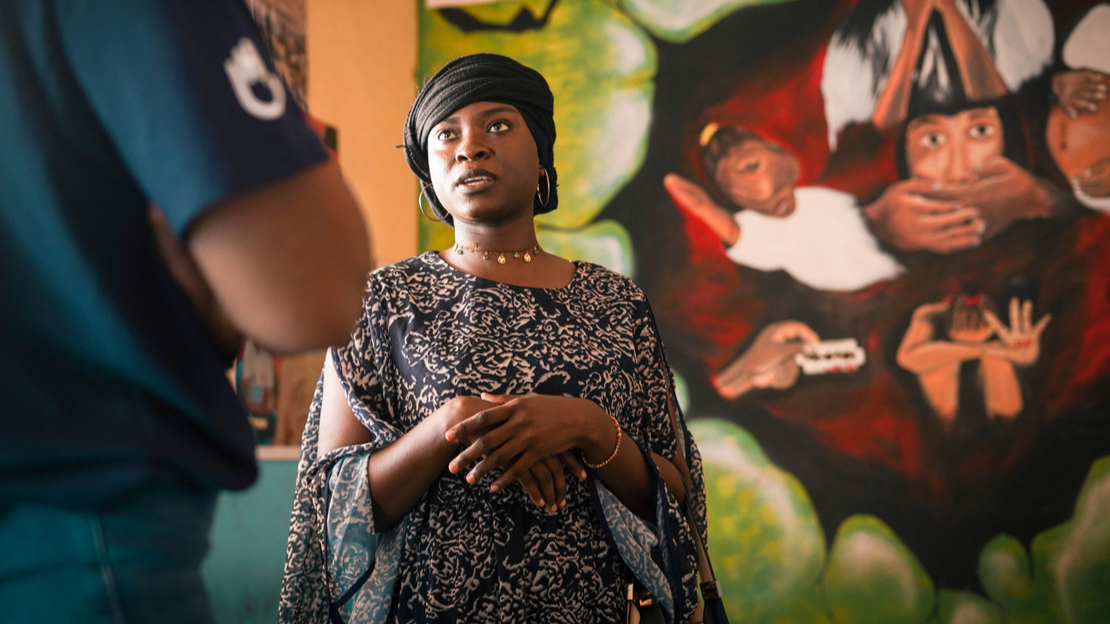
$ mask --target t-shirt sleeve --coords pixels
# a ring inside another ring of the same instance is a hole
[[[175,230],[181,234],[204,209],[218,201],[294,174],[326,159],[327,154],[275,70],[245,3],[227,0],[90,0],[82,2],[57,2],[49,19],[56,20],[66,64],[127,168],[147,197],[165,210]]]

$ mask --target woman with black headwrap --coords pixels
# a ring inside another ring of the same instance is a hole
[[[450,61],[425,84],[409,112],[404,135],[405,156],[422,183],[421,202],[454,228],[456,245],[377,270],[369,277],[363,317],[346,346],[330,351],[304,434],[281,605],[281,622],[617,622],[625,615],[625,587],[636,581],[659,599],[672,622],[686,622],[696,606],[694,545],[680,503],[689,495],[704,535],[704,491],[699,454],[688,434],[683,444],[695,489],[687,494],[672,460],[678,450],[667,404],[675,404],[672,382],[649,306],[642,292],[628,279],[592,263],[567,261],[543,250],[537,240],[533,216],[557,207],[552,94],[541,74],[505,57],[482,53]]]

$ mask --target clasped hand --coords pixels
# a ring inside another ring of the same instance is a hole
[[[487,406],[451,425],[445,434],[447,440],[458,444],[462,450],[451,461],[448,468],[455,475],[469,469],[465,478],[468,483],[476,485],[491,469],[502,471],[490,487],[495,492],[518,481],[535,505],[554,513],[565,505],[566,491],[564,468],[581,481],[586,478],[585,468],[573,450],[582,443],[588,408],[599,409],[591,402],[570,397],[535,395],[493,395],[484,393],[480,396]]]

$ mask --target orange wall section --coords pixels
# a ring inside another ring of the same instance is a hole
[[[404,118],[416,92],[415,72],[417,57],[417,0],[306,0],[306,39],[308,66],[308,107],[314,116],[337,128],[340,165],[361,204],[368,222],[375,265],[384,266],[417,253],[416,179],[406,165],[402,150],[395,147],[401,143]]]

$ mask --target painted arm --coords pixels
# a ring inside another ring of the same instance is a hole
[[[890,129],[907,118],[909,99],[921,49],[924,44],[929,20],[934,10],[941,16],[964,88],[970,101],[982,101],[996,98],[1006,94],[1008,90],[990,55],[955,4],[954,0],[901,0],[908,22],[903,42],[882,93],[877,100],[872,120],[879,129]]]
[[[932,4],[931,0],[900,0],[908,20],[902,43],[882,91],[877,99],[872,115],[872,122],[879,130],[887,130],[902,122],[907,117],[908,103],[917,62],[924,39]]]
[[[955,0],[932,0],[944,23],[964,88],[969,101],[983,101],[995,99],[1008,93],[1008,89],[985,46],[955,4]]]
[[[722,239],[726,246],[732,246],[740,239],[740,227],[730,212],[715,202],[704,189],[695,183],[677,174],[669,174],[664,177],[664,187],[693,214],[703,221],[710,229]]]
[[[950,304],[946,302],[923,304],[915,310],[911,318],[910,324],[899,346],[896,357],[898,364],[907,370],[919,375],[954,366],[966,361],[980,359],[986,345],[978,343],[960,343],[936,339],[933,327],[936,318],[946,313]]]
[[[955,419],[958,408],[960,364],[964,361],[979,359],[984,345],[935,340],[933,327],[936,317],[944,314],[949,308],[949,302],[940,302],[920,306],[914,311],[910,324],[897,352],[896,360],[899,365],[915,374],[926,400],[943,423],[950,425]]]
[[[1059,72],[1052,77],[1052,88],[1057,104],[1070,118],[1075,119],[1084,114],[1092,114],[1097,112],[1110,90],[1110,75],[1090,69],[1078,69]]]
[[[761,330],[751,345],[733,362],[714,377],[712,381],[719,394],[726,399],[735,399],[754,389],[761,388],[785,389],[793,386],[800,374],[800,368],[795,359],[796,355],[801,352],[805,344],[819,341],[819,337],[809,326],[797,321],[788,320],[773,323]]]

